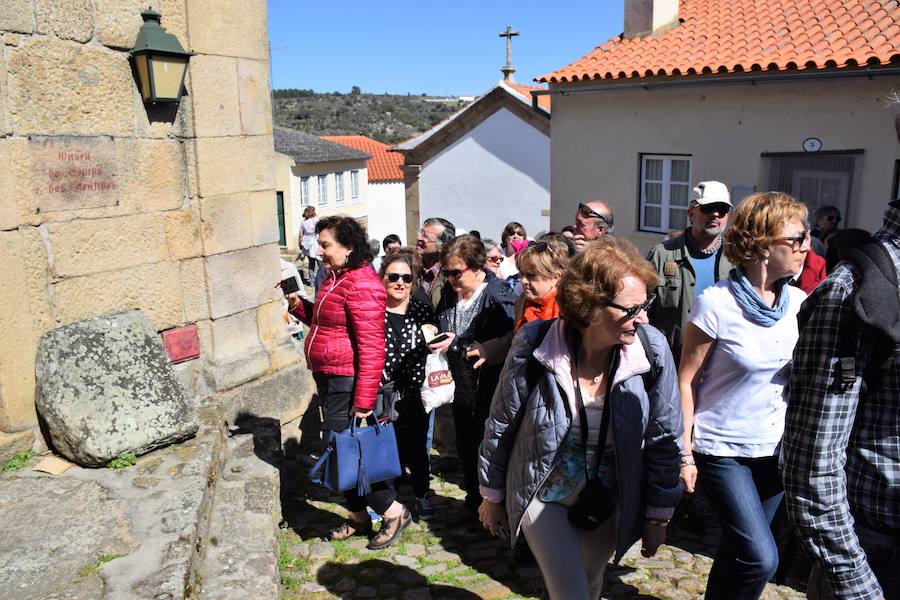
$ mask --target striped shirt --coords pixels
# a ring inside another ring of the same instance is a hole
[[[862,392],[864,371],[876,342],[872,332],[858,322],[853,310],[853,295],[861,280],[860,271],[845,261],[810,295],[800,312],[801,334],[794,353],[782,454],[787,510],[803,544],[825,571],[836,599],[877,599],[883,595],[854,531],[855,519],[872,528],[900,530],[900,353],[895,346],[892,365],[882,374],[879,385]],[[882,228],[874,237],[888,249],[895,266],[900,273],[900,200],[890,204]],[[840,357],[852,351],[855,355],[855,380],[851,385],[840,387],[841,373]]]

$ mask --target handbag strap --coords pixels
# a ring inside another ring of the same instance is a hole
[[[320,484],[322,483],[322,479],[320,473],[323,469],[326,461],[331,453],[333,452],[333,446],[329,444],[326,450],[310,470],[308,475],[313,483]]]
[[[584,467],[586,482],[591,479],[588,469],[587,461],[588,425],[585,406],[578,377],[578,356],[581,345],[577,335],[573,332],[571,337],[572,349],[572,375],[575,392],[578,403],[582,442],[584,454]],[[605,447],[610,415],[610,397],[612,385],[612,379],[619,356],[620,346],[614,347],[607,373],[606,386],[606,391],[603,404],[601,422],[598,440],[598,456],[602,455]]]

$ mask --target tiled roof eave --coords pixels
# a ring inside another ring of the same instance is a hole
[[[831,73],[855,73],[861,75],[872,74],[900,67],[900,54],[896,59],[884,64],[867,64],[859,65],[852,61],[844,65],[832,65],[822,68],[814,68],[810,66],[743,70],[728,70],[723,67],[716,71],[706,70],[699,73],[680,74],[658,73],[650,75],[633,74],[625,77],[602,76],[598,73],[591,76],[575,76],[570,79],[566,77],[541,80],[549,83],[549,90],[555,90],[571,86],[583,86],[588,84],[592,86],[629,87],[654,84],[664,82],[707,82],[712,83],[761,77],[777,79],[780,75],[787,79],[796,74],[820,75],[825,76]]]

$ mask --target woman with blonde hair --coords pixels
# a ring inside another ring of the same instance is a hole
[[[678,477],[679,440],[682,423],[674,362],[664,335],[647,324],[647,309],[655,298],[647,292],[658,285],[658,274],[627,240],[606,237],[590,243],[573,259],[558,284],[559,319],[526,323],[517,334],[504,366],[480,448],[479,472],[483,501],[478,513],[484,526],[496,535],[509,536],[513,547],[523,532],[542,572],[551,600],[595,599],[600,597],[605,567],[610,558],[620,559],[637,539],[643,538],[642,555],[651,557],[664,540],[667,523],[682,492]]]
[[[787,283],[801,270],[811,242],[805,205],[783,192],[769,192],[750,195],[732,212],[731,227],[724,233],[724,252],[734,266],[728,278],[705,290],[694,303],[684,334],[679,372],[679,382],[684,418],[684,433],[681,475],[686,491],[692,493],[699,479],[722,528],[721,543],[707,581],[706,599],[757,599],[778,567],[778,551],[769,527],[784,495],[778,468],[778,454],[783,433],[786,405],[785,388],[789,380],[791,355],[798,337],[797,312],[807,294]]]

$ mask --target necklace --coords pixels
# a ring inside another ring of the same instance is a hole
[[[597,384],[600,382],[602,375],[598,375],[592,378],[593,383]]]
[[[706,255],[708,256],[716,253],[722,245],[722,235],[717,236],[716,242],[713,247],[706,249],[700,249],[689,229],[684,236],[686,245],[688,246],[691,253],[695,254]]]

